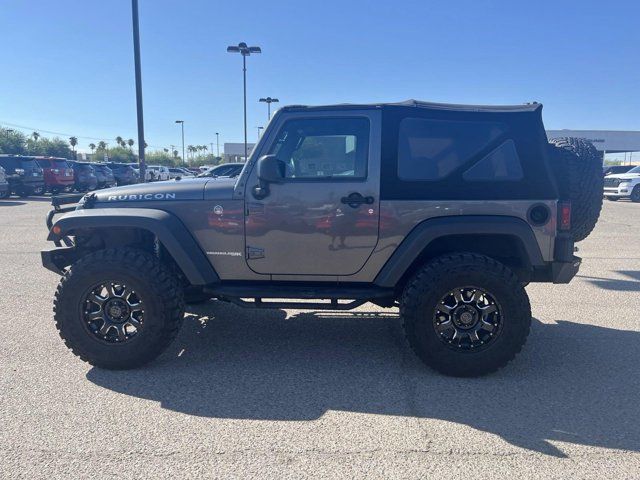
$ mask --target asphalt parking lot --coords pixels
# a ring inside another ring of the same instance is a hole
[[[480,379],[449,379],[423,367],[404,343],[396,310],[366,305],[353,312],[250,311],[214,301],[206,308],[190,308],[179,339],[153,364],[137,371],[113,372],[95,369],[79,361],[63,345],[52,322],[52,297],[58,278],[41,267],[39,251],[47,246],[44,216],[49,207],[45,199],[0,200],[0,478],[73,478],[100,477],[141,478],[205,476],[231,478],[345,477],[410,478],[640,478],[640,204],[606,202],[596,232],[579,246],[584,262],[578,277],[569,285],[532,285],[528,287],[535,319],[527,345],[514,362],[496,374]]]

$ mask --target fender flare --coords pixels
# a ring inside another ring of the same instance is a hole
[[[81,229],[127,227],[147,230],[156,236],[171,255],[192,285],[205,285],[219,282],[220,278],[199,245],[178,217],[163,210],[132,208],[105,208],[103,209],[82,209],[71,212],[61,217],[55,222],[54,227],[60,227],[60,233],[54,235],[53,228],[48,237],[49,241],[59,240],[77,230]]]
[[[438,238],[454,235],[467,235],[471,236],[486,234],[511,236],[520,240],[527,254],[529,263],[534,267],[545,265],[541,252],[533,231],[529,224],[520,218],[508,216],[473,216],[453,216],[433,218],[422,222],[414,227],[392,254],[376,277],[374,283],[381,287],[394,287],[428,245]]]

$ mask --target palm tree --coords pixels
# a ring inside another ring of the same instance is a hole
[[[118,135],[115,139],[116,143],[117,141],[118,146],[122,146],[124,145],[124,141],[123,137],[119,136]]]
[[[71,145],[73,153],[74,159],[77,159],[75,148],[78,142],[77,137],[73,136],[69,138],[69,144]]]
[[[131,139],[126,140],[128,141],[126,142],[129,147],[130,151],[131,150],[134,144],[135,143],[133,139],[129,138]]]
[[[32,131],[32,136],[35,142],[37,142],[40,136],[39,132],[35,131],[33,133]]]
[[[197,150],[196,149],[193,145],[188,145],[187,147],[187,151],[192,154],[192,158],[193,157],[193,153]]]
[[[90,150],[91,149],[93,155],[95,148],[96,150],[96,145],[94,143],[90,143],[89,146]]]
[[[98,149],[102,150],[106,150],[107,147],[106,142],[102,141],[101,140],[98,144]]]

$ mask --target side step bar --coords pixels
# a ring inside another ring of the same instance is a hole
[[[328,286],[319,285],[315,286],[277,285],[216,285],[205,288],[205,292],[224,301],[230,302],[243,307],[254,308],[301,309],[322,310],[350,310],[370,301],[390,306],[394,306],[394,294],[393,289],[381,288],[372,286],[358,287],[332,285]],[[308,302],[276,301],[265,301],[265,299],[306,299],[313,300]],[[319,299],[330,301],[325,303],[318,302]],[[350,300],[342,303],[338,300]]]

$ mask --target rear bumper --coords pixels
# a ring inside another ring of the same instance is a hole
[[[578,272],[581,264],[581,258],[574,255],[572,261],[568,262],[553,262],[551,265],[552,282],[556,284],[568,284]]]

